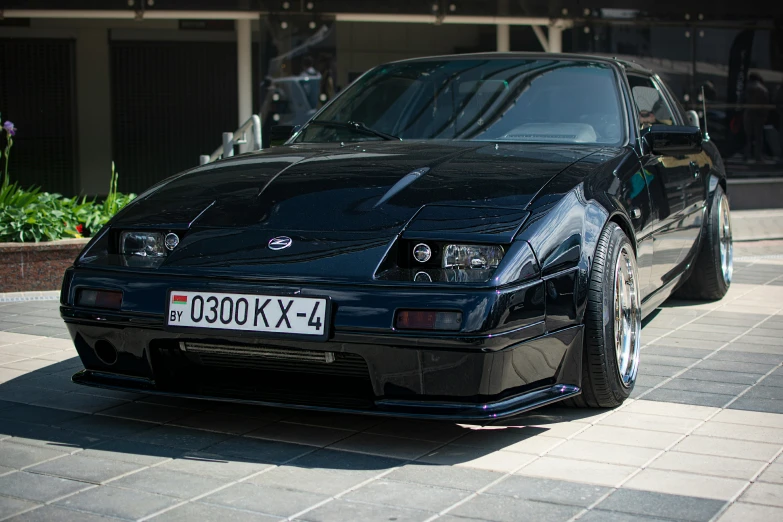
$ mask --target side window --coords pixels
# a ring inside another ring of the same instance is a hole
[[[635,103],[639,112],[639,122],[642,129],[654,124],[674,125],[675,121],[671,112],[662,94],[650,78],[638,76],[629,75],[628,78],[629,83]]]

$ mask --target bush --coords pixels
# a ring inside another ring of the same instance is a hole
[[[134,198],[134,194],[125,195],[117,192],[117,182],[118,176],[113,163],[109,194],[102,203],[82,197],[67,198],[55,193],[41,192],[39,188],[22,189],[17,183],[10,183],[8,171],[8,160],[16,129],[11,122],[5,122],[3,128],[6,132],[5,160],[2,184],[0,184],[0,242],[17,242],[54,240],[66,238],[89,237],[100,229],[113,215]]]

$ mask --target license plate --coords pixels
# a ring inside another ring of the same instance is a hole
[[[199,328],[298,335],[326,338],[327,328],[327,298],[317,298],[248,294],[181,291],[171,290],[169,294],[168,302],[167,325],[173,327]]]

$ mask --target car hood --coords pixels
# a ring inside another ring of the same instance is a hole
[[[111,224],[116,229],[154,228],[179,231],[184,238],[163,266],[231,267],[236,270],[266,264],[277,274],[292,273],[301,274],[301,270],[280,268],[285,265],[317,262],[351,253],[354,268],[357,258],[364,257],[365,268],[375,270],[391,240],[400,234],[422,208],[431,205],[496,209],[493,215],[507,213],[521,224],[524,208],[552,177],[599,149],[575,145],[505,144],[466,142],[394,142],[390,141],[340,145],[301,145],[281,147],[226,160],[170,178],[126,208]],[[293,239],[292,247],[278,252],[266,248],[270,238],[284,235]],[[339,277],[332,261],[317,269],[324,275]],[[451,211],[448,226],[459,228]],[[471,230],[481,231],[474,218],[470,224]]]

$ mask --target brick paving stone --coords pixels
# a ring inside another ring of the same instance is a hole
[[[740,501],[779,507],[783,508],[783,498],[780,485],[761,482],[757,482],[750,485],[740,498]]]
[[[762,482],[768,482],[783,485],[783,463],[772,462],[764,472],[758,477],[757,481]]]
[[[522,514],[529,520],[534,520],[538,522],[561,522],[569,519],[581,511],[580,507],[544,502],[493,495],[480,495],[459,506],[449,514],[460,515],[474,519],[489,520],[503,522],[517,522]]]
[[[391,520],[398,522],[419,522],[430,517],[431,513],[419,510],[408,509],[341,500],[334,500],[306,513],[295,519],[311,522],[341,522],[350,521],[375,522],[387,522]]]
[[[783,508],[738,502],[729,507],[721,516],[718,520],[720,522],[764,522],[783,519]]]
[[[83,413],[55,409],[38,406],[17,403],[0,411],[0,423],[3,419],[7,419],[45,425],[54,425],[83,416]]]
[[[114,407],[100,412],[100,415],[110,416],[150,422],[165,423],[193,412],[187,410],[159,405],[133,402]]]
[[[385,436],[366,433],[359,433],[339,441],[332,446],[332,448],[403,459],[411,459],[425,455],[432,450],[440,445],[439,443],[428,441]]]
[[[744,351],[733,351],[734,344],[730,344],[727,348],[720,351],[711,356],[711,359],[716,360],[722,360],[742,362],[748,362],[762,364],[776,365],[783,361],[783,356],[773,354],[761,353],[751,353]]]
[[[309,412],[295,414],[285,419],[288,422],[301,424],[359,431],[365,430],[382,422],[380,418],[368,416],[321,412]]]
[[[675,519],[666,519],[658,517],[648,517],[637,514],[629,514],[609,511],[598,509],[592,509],[583,516],[579,518],[579,522],[659,522]]]
[[[34,508],[40,504],[38,504],[24,500],[0,495],[0,519],[4,519],[26,510]]]
[[[249,437],[322,447],[329,445],[346,438],[356,433],[355,431],[289,423],[282,421],[266,425],[245,435]]]
[[[15,443],[7,439],[0,442],[0,465],[9,468],[18,469],[68,454],[68,449],[45,448]]]
[[[586,508],[593,504],[601,497],[610,492],[609,488],[593,485],[582,484],[577,482],[553,480],[532,477],[512,476],[488,488],[484,493],[488,495],[498,495],[516,498],[561,504],[579,506]]]
[[[724,500],[702,499],[678,495],[626,489],[621,489],[614,492],[596,506],[597,509],[620,512],[631,514],[697,522],[707,521],[720,511],[725,504]]]
[[[542,454],[562,442],[561,438],[550,436],[550,430],[543,426],[539,427],[530,426],[521,428],[500,428],[478,429],[471,432],[455,441],[452,445],[479,447],[488,450],[499,450],[514,451],[532,454]]]
[[[691,362],[702,359],[713,351],[709,349],[702,349],[682,347],[665,346],[662,339],[661,343],[651,344],[642,348],[642,355],[644,358],[645,363],[649,361],[647,359],[650,355],[683,358],[687,359]]]
[[[622,427],[682,434],[687,433],[697,427],[703,421],[696,419],[692,419],[680,417],[668,417],[661,415],[655,415],[631,412],[620,409],[597,422],[598,425],[608,425]]]
[[[186,452],[183,449],[144,443],[136,441],[120,439],[115,439],[104,442],[82,452],[81,455],[92,457],[114,460],[135,464],[139,464],[144,466],[158,464],[166,460],[182,456]]]
[[[644,357],[643,352],[642,352],[639,370],[640,374],[647,375],[665,377],[671,377],[684,369],[684,367],[676,366],[665,366],[649,364]]]
[[[239,483],[200,499],[200,502],[227,507],[234,508],[282,517],[289,517],[328,498],[327,496],[307,492],[262,486],[246,483]]]
[[[582,440],[658,449],[664,449],[670,446],[680,439],[680,434],[642,429],[638,429],[607,425],[595,425],[576,436],[573,440]]]
[[[644,363],[656,366],[671,366],[683,369],[688,366],[699,361],[700,359],[695,358],[668,356],[662,355],[648,354],[646,349],[643,351]]]
[[[579,477],[580,482],[591,484],[614,487],[636,471],[636,467],[594,462],[583,461],[545,456],[520,469],[516,474],[526,476],[530,476],[560,480],[571,480],[575,477]]]
[[[112,487],[117,487],[149,492],[178,498],[187,499],[212,491],[225,484],[225,482],[208,477],[178,472],[155,467],[146,469],[111,482]]]
[[[692,435],[686,438],[677,444],[673,449],[677,451],[707,455],[713,455],[723,457],[730,457],[764,461],[768,461],[777,453],[779,446],[772,444],[757,442],[753,442]]]
[[[694,405],[715,407],[719,408],[724,406],[736,396],[734,395],[724,395],[713,393],[705,393],[675,389],[661,387],[652,391],[644,397],[645,400]]]
[[[184,427],[207,430],[236,435],[246,434],[272,422],[266,419],[232,414],[213,411],[200,411],[171,421],[170,424]]]
[[[171,426],[157,426],[147,430],[141,431],[128,437],[128,440],[189,450],[199,450],[211,446],[229,438],[230,435],[221,433]]]
[[[716,422],[754,426],[762,426],[783,429],[783,416],[768,413],[749,411],[726,409],[717,413],[711,420]]]
[[[699,475],[667,470],[651,469],[647,468],[635,475],[622,486],[626,488],[703,498],[710,498],[720,500],[732,500],[743,489],[747,482],[744,480],[713,476]]]
[[[28,468],[32,472],[97,484],[103,483],[109,480],[139,469],[144,466],[115,460],[88,457],[81,454],[76,454],[53,460]]]
[[[190,453],[158,465],[158,468],[206,476],[227,482],[241,479],[273,467],[272,465],[253,461],[247,461],[240,459],[228,459],[224,456],[204,453]]]
[[[405,461],[370,455],[324,449],[304,456],[287,465],[280,466],[251,478],[247,481],[254,484],[306,491],[329,496],[337,494],[378,475],[401,465]],[[479,474],[474,470],[466,470],[450,467],[428,466],[461,472],[466,480],[468,475]],[[447,484],[432,484],[449,486]]]
[[[274,464],[280,464],[313,451],[315,447],[275,441],[270,441],[245,437],[235,437],[213,445],[209,448],[209,452],[230,457],[239,458]]]
[[[458,489],[469,491],[476,491],[505,476],[499,472],[453,466],[430,465],[414,462],[394,470],[385,477],[391,480]]]
[[[435,442],[449,442],[464,435],[469,432],[469,428],[464,427],[457,424],[452,424],[435,421],[423,421],[404,419],[389,419],[368,428],[365,432],[381,435],[425,440]]]
[[[641,466],[659,454],[660,450],[656,449],[582,440],[569,440],[550,451],[548,455],[557,457],[568,458],[614,464],[633,466]]]
[[[493,451],[468,446],[448,445],[417,459],[421,462],[437,465],[453,465],[492,471],[507,472],[512,472],[536,459],[536,455],[501,450]]]
[[[432,512],[438,512],[452,505],[466,497],[465,491],[456,489],[394,481],[381,478],[349,493],[343,497],[345,500],[390,506],[424,510]]]
[[[783,414],[783,401],[776,399],[762,399],[742,396],[727,407],[733,409],[755,411],[779,414]]]
[[[685,379],[678,377],[661,386],[658,390],[664,390],[679,391],[720,395],[736,396],[745,391],[749,385],[709,381],[698,381],[691,379]]]
[[[195,503],[188,503],[165,512],[151,519],[157,522],[191,522],[197,520],[200,522],[266,522],[279,521],[281,517],[268,516],[253,512],[228,508],[197,502]]]
[[[80,417],[76,419],[67,421],[61,424],[61,427],[105,437],[121,438],[154,428],[156,424],[113,417],[108,417],[94,415]]]
[[[749,480],[762,468],[763,462],[752,460],[736,458],[669,451],[661,455],[647,467],[647,468],[677,471],[722,477]]]
[[[778,428],[740,425],[710,421],[695,430],[693,434],[708,436],[749,441],[764,442],[783,445],[783,429]]]
[[[53,505],[45,505],[9,519],[9,522],[115,522],[119,519],[101,516],[96,514],[73,510]]]
[[[96,413],[125,403],[126,401],[118,399],[72,392],[71,393],[59,394],[52,396],[48,396],[31,402],[32,405],[44,406],[52,408],[84,413]]]
[[[751,374],[739,372],[733,372],[714,370],[698,369],[694,368],[688,370],[676,379],[688,379],[700,381],[709,381],[723,383],[731,383],[749,385],[755,384],[761,377],[759,374]]]
[[[178,502],[175,498],[139,491],[116,488],[109,486],[104,486],[85,491],[59,501],[55,504],[67,508],[89,512],[107,516],[128,519],[136,519],[151,515]]]
[[[712,360],[708,359],[697,364],[694,368],[701,369],[706,369],[719,370],[729,372],[755,373],[761,375],[765,374],[774,368],[774,365],[753,363],[745,363],[733,361]]]
[[[0,477],[0,492],[5,495],[32,501],[45,503],[92,486],[88,483],[43,475],[21,471],[13,473]]]

